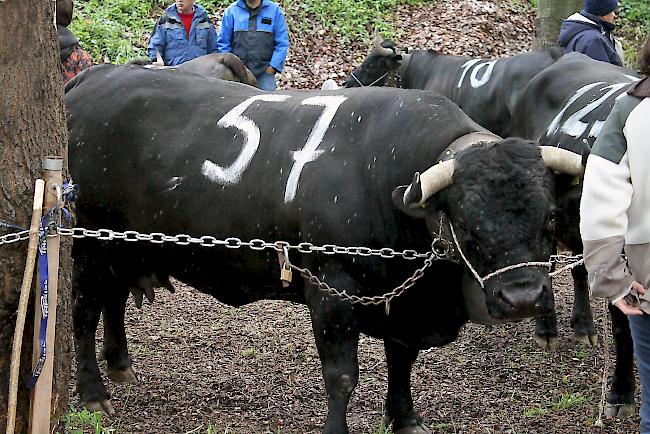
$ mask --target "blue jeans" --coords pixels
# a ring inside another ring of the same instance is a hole
[[[275,74],[270,74],[263,72],[260,76],[256,77],[258,82],[259,88],[266,91],[272,91],[276,90],[276,85]]]
[[[640,410],[641,424],[640,430],[641,434],[650,434],[650,315],[645,314],[641,316],[628,316],[634,347],[634,351],[637,363],[637,368],[639,372],[641,387],[641,408]]]

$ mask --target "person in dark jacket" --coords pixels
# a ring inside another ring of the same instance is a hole
[[[228,7],[223,16],[219,35],[218,46],[220,52],[231,52],[239,57],[257,78],[260,88],[264,90],[276,90],[275,74],[283,70],[289,45],[288,31],[284,14],[279,6],[271,0],[237,0]]]
[[[65,83],[85,69],[90,68],[93,64],[92,59],[84,49],[79,45],[79,41],[71,31],[66,27],[72,22],[73,6],[73,0],[57,0],[56,7],[56,18],[58,39],[60,52],[61,68],[62,75]]]
[[[168,7],[157,22],[148,47],[148,54],[152,61],[157,61],[157,51],[161,55],[165,65],[171,66],[180,64],[203,55],[217,52],[217,36],[216,31],[210,21],[206,10],[192,0],[175,0],[175,3]]]
[[[616,14],[617,0],[585,0],[584,9],[578,13],[572,15],[563,22],[558,43],[565,48],[565,52],[575,51],[585,54],[593,59],[619,66],[623,66],[622,57],[622,50],[612,35]]]
[[[615,11],[617,6],[617,0],[584,0],[584,9],[579,13],[574,14],[563,21],[558,41],[559,45],[565,48],[565,52],[580,52],[596,60],[607,62],[615,65],[622,66],[622,60],[617,48],[617,43],[610,33],[614,30]]]

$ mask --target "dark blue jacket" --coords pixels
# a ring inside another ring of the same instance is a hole
[[[193,59],[197,57],[218,51],[217,46],[217,36],[214,27],[210,22],[207,13],[204,8],[197,4],[194,5],[194,15],[188,36],[177,10],[176,5],[172,3],[157,22],[148,47],[148,55],[152,60],[156,61],[156,49],[160,52],[166,65],[177,65]]]
[[[219,52],[231,52],[239,57],[255,76],[259,77],[264,71],[266,67],[271,66],[278,71],[283,70],[289,45],[288,30],[283,12],[277,4],[270,0],[263,0],[260,6],[251,12],[244,0],[238,0],[227,8],[223,16],[218,42]]]
[[[615,26],[583,11],[570,16],[564,21],[561,28],[558,42],[560,46],[565,47],[565,52],[580,52],[596,60],[607,62],[615,65],[622,66],[622,62],[616,50],[615,42],[610,33]]]

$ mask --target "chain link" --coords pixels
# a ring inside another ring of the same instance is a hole
[[[22,230],[22,231],[11,233],[4,235],[0,236],[0,245],[15,243],[16,242],[29,239],[29,230]]]
[[[171,236],[158,232],[148,234],[135,231],[128,231],[120,232],[107,229],[94,230],[76,227],[78,228],[59,228],[58,233],[63,236],[70,236],[74,238],[93,238],[104,241],[121,240],[132,242],[143,241],[158,244],[171,243],[184,246],[191,245],[197,245],[205,247],[221,246],[232,249],[238,249],[244,247],[257,251],[268,249],[278,252],[282,252],[284,248],[302,253],[322,253],[326,255],[342,254],[367,257],[374,256],[387,259],[396,258],[411,260],[430,257],[429,253],[419,253],[415,250],[408,249],[401,251],[386,247],[378,249],[374,249],[366,247],[349,247],[327,244],[320,246],[307,242],[293,244],[283,241],[269,242],[258,238],[246,241],[236,237],[229,237],[222,240],[211,236],[202,236],[198,238],[185,234]],[[10,234],[3,237],[12,237],[17,234]],[[0,244],[2,244],[2,237],[0,237]],[[9,242],[19,241],[17,239]]]
[[[420,253],[410,249],[399,251],[387,247],[376,249],[365,247],[349,247],[327,244],[319,246],[306,242],[293,245],[285,241],[268,242],[261,239],[255,239],[244,241],[236,237],[229,237],[222,240],[208,235],[197,238],[183,233],[173,236],[158,232],[145,234],[129,230],[122,232],[105,229],[66,228],[60,227],[57,234],[77,238],[94,238],[102,241],[123,240],[129,242],[145,241],[155,244],[171,243],[182,246],[195,245],[206,247],[222,246],[231,249],[246,247],[256,251],[270,249],[279,252],[294,250],[304,254],[318,252],[327,255],[342,254],[366,257],[374,256],[388,259],[399,258],[410,260],[424,258],[424,265],[414,271],[413,275],[391,291],[380,296],[360,296],[349,294],[344,290],[339,290],[322,281],[307,269],[290,264],[291,268],[300,273],[302,277],[322,291],[352,304],[371,305],[385,304],[386,314],[389,313],[391,301],[409,289],[423,276],[424,272],[436,260],[449,259],[449,242],[440,237],[436,238],[432,244],[432,250],[426,253]],[[583,260],[582,255],[551,255],[549,262],[568,265],[552,273],[552,276],[581,264]],[[29,230],[18,232],[0,236],[0,245],[14,243],[29,238]],[[441,240],[445,242],[445,246],[440,245]]]
[[[300,275],[319,290],[353,305],[356,304],[367,306],[384,304],[386,315],[389,314],[391,301],[400,296],[411,287],[424,275],[424,271],[431,266],[435,260],[446,259],[439,256],[433,251],[426,254],[426,258],[422,267],[415,270],[412,276],[408,278],[400,285],[396,287],[391,291],[377,296],[360,296],[349,294],[344,290],[339,290],[322,281],[309,270],[305,268],[301,268],[292,264],[288,264],[292,269],[300,273]]]

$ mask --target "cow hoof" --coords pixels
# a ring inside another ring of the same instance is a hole
[[[636,409],[634,404],[616,404],[606,403],[604,410],[604,415],[607,417],[613,417],[621,419],[626,419],[631,417],[636,414]]]
[[[552,351],[556,350],[559,345],[559,341],[557,337],[551,336],[541,336],[535,335],[534,340],[537,346],[545,350]]]
[[[95,412],[97,411],[101,412],[106,415],[110,416],[114,416],[116,413],[110,401],[111,400],[105,400],[100,402],[96,401],[90,401],[82,404],[84,408],[91,412]]]
[[[132,367],[130,367],[123,369],[115,369],[107,368],[107,375],[110,380],[117,383],[137,383],[137,378],[134,371]]]
[[[425,425],[421,424],[416,426],[411,426],[402,428],[395,432],[395,434],[431,434],[431,432]]]
[[[585,335],[574,333],[573,339],[578,343],[586,346],[590,346],[595,348],[598,347],[598,342],[597,335],[595,334],[591,334]]]

